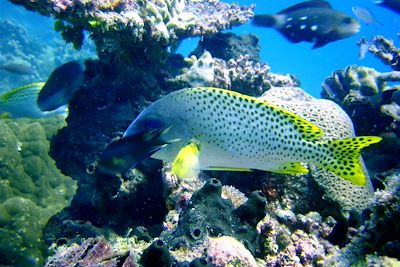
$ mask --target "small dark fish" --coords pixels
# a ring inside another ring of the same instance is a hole
[[[253,24],[260,26],[275,28],[289,40],[294,43],[302,42],[304,41],[314,43],[313,49],[321,47],[328,43],[342,39],[356,34],[360,28],[360,24],[354,19],[347,15],[337,11],[333,10],[331,6],[328,2],[324,1],[313,0],[294,5],[283,10],[276,14],[259,15],[255,15],[253,19]]]
[[[385,7],[399,14],[400,14],[400,0],[378,0],[380,1],[375,1],[375,4]]]
[[[46,111],[54,110],[61,106],[66,105],[82,83],[84,79],[84,69],[78,61],[71,61],[60,66],[55,69],[50,75],[46,83],[43,88],[39,93],[37,103],[41,110]]]
[[[137,133],[125,136],[117,141],[112,143],[107,146],[100,156],[100,160],[98,170],[98,172],[112,175],[116,173],[124,173],[133,168],[139,163],[148,158],[162,148],[171,143],[176,142],[176,140],[164,140],[167,132],[169,131],[170,127],[163,129],[152,129]]]
[[[380,26],[383,24],[379,22],[378,22],[373,15],[372,12],[365,8],[361,7],[352,7],[353,14],[361,21],[368,25],[371,24],[371,25]]]
[[[26,64],[20,63],[8,63],[10,64],[5,64],[0,66],[0,69],[13,73],[18,74],[25,75],[29,75],[34,74],[34,71],[31,66]]]

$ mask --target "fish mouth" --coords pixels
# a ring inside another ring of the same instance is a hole
[[[361,29],[361,25],[358,23],[356,23],[353,27],[353,29],[354,33],[358,33]]]

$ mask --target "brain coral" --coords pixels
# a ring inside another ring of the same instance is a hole
[[[76,189],[76,184],[70,177],[62,175],[56,167],[54,160],[48,154],[50,145],[49,140],[65,123],[63,118],[58,117],[50,119],[32,120],[25,119],[13,120],[0,120],[0,241],[0,264],[19,266],[39,266],[43,265],[44,258],[43,254],[46,248],[42,236],[42,231],[49,218],[67,206]]]
[[[283,88],[272,88],[263,95],[262,99],[272,104],[288,110],[308,120],[321,128],[325,133],[322,139],[328,140],[333,139],[348,138],[354,136],[354,132],[352,123],[350,119],[347,115],[338,105],[331,101],[322,99],[316,99],[309,95],[299,88]],[[364,187],[357,186],[346,180],[342,179],[334,174],[324,170],[312,167],[311,172],[312,176],[325,193],[324,198],[339,204],[341,213],[348,218],[348,212],[353,209],[360,211],[364,209],[372,199],[373,189],[370,182]]]

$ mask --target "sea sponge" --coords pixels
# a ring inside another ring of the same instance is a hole
[[[0,264],[20,266],[43,266],[45,246],[42,236],[44,226],[51,217],[68,205],[75,192],[76,184],[71,178],[62,174],[57,168],[54,161],[48,154],[50,144],[49,140],[57,131],[61,127],[65,125],[64,118],[60,117],[36,120],[25,119],[11,120],[0,120],[0,132],[2,137],[0,141],[0,250]]]
[[[302,117],[320,127],[326,133],[322,136],[321,140],[339,139],[353,137],[354,133],[352,122],[345,112],[336,104],[332,101],[321,99],[316,99],[299,88],[281,87],[283,88],[272,88],[263,95],[261,99],[267,102],[290,111]],[[372,201],[373,189],[369,179],[366,186],[362,187],[356,185],[328,171],[313,167],[311,167],[311,175],[324,192],[324,198],[338,204],[340,211],[345,218],[347,218],[350,210],[354,209],[360,212]]]

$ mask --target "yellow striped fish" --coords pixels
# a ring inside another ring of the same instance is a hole
[[[0,113],[5,113],[10,115],[11,117],[16,118],[24,117],[35,118],[48,117],[55,116],[61,114],[66,114],[67,110],[66,105],[52,111],[43,111],[38,107],[37,102],[38,95],[45,83],[43,82],[38,82],[19,87],[6,92],[0,96]]]

